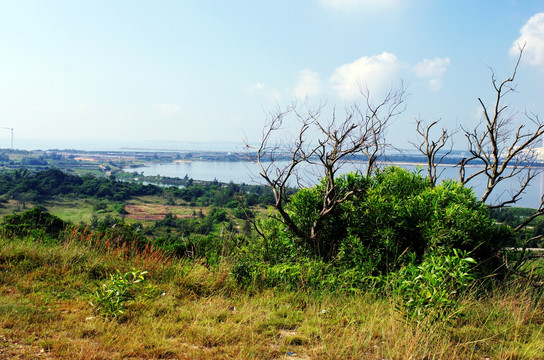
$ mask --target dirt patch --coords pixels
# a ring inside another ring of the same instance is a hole
[[[178,218],[190,218],[194,216],[190,215],[185,215],[177,214],[180,209],[174,206],[169,206],[157,204],[128,204],[124,207],[128,214],[125,216],[128,218],[141,221],[150,220],[152,221],[161,220],[165,218],[167,214],[174,214]]]
[[[146,220],[154,221],[161,220],[165,218],[165,215],[160,215],[140,214],[129,214],[125,217],[135,220],[142,221],[148,221]]]
[[[95,158],[85,157],[74,157],[74,160],[77,161],[95,162],[99,161]]]

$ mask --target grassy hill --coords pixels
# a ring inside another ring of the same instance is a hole
[[[187,182],[184,188],[163,188],[118,182],[115,178],[73,177],[57,171],[6,173],[0,178],[5,193],[0,210],[0,359],[467,359],[544,359],[544,308],[542,278],[542,260],[515,268],[537,276],[527,279],[514,271],[504,272],[504,261],[515,262],[521,253],[511,249],[525,238],[541,241],[542,223],[537,221],[520,238],[507,238],[513,245],[499,244],[500,237],[511,234],[510,229],[529,215],[524,209],[503,209],[489,216],[488,210],[476,202],[470,192],[454,184],[429,188],[422,177],[395,168],[371,180],[364,196],[334,213],[321,230],[324,243],[336,237],[342,241],[330,258],[319,257],[266,208],[271,196],[262,188],[231,184]],[[290,197],[289,211],[302,229],[308,225],[320,188],[303,190]],[[503,268],[486,271],[498,259]],[[260,228],[261,236],[252,227],[252,220]],[[427,247],[413,247],[418,241]],[[482,251],[487,240],[488,252]]]
[[[157,250],[119,245],[112,238],[97,244],[92,233],[71,231],[58,242],[29,238],[0,238],[0,358],[15,359],[362,359],[542,359],[544,352],[544,308],[541,295],[530,286],[514,282],[475,296],[479,289],[474,289],[462,298],[461,316],[438,322],[409,322],[397,309],[397,298],[393,294],[366,292],[293,291],[265,288],[245,288],[236,284],[231,274],[231,264],[226,260],[213,267],[206,266],[201,259],[193,260],[172,258]],[[115,314],[96,310],[97,290],[111,288],[113,282],[134,270],[145,271],[144,280],[130,287],[130,297],[121,305],[122,312]]]

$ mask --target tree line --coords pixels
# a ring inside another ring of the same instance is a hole
[[[272,192],[264,186],[228,183],[224,184],[216,181],[208,182],[194,181],[190,179],[185,180],[186,186],[180,186],[162,187],[151,184],[142,184],[137,182],[123,181],[118,180],[115,176],[101,177],[90,175],[81,176],[67,173],[58,169],[50,169],[34,172],[27,169],[17,169],[0,173],[0,194],[6,199],[12,198],[29,202],[39,202],[54,196],[65,195],[80,197],[92,197],[114,201],[123,201],[135,196],[158,195],[168,197],[171,201],[180,200],[194,206],[227,206],[233,208],[237,207],[236,194],[245,194],[244,202],[246,206],[265,205],[272,201]]]

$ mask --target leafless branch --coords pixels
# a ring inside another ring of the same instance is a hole
[[[347,109],[344,120],[337,120],[335,110],[328,121],[321,119],[322,107],[301,110],[295,103],[282,111],[278,109],[269,115],[265,124],[260,145],[255,148],[245,145],[255,152],[254,159],[260,170],[259,175],[273,191],[275,201],[273,205],[277,210],[281,221],[299,238],[311,244],[315,242],[322,222],[336,207],[358,192],[358,189],[351,189],[342,193],[337,190],[337,174],[344,164],[352,160],[359,154],[367,157],[367,176],[375,169],[377,158],[384,152],[387,145],[385,138],[386,129],[392,119],[404,110],[404,87],[397,90],[390,90],[383,100],[376,105],[371,102],[368,89],[361,90],[364,107],[353,105]],[[308,166],[319,167],[324,187],[324,192],[321,207],[309,231],[304,231],[294,222],[286,208],[286,190],[289,185],[293,186],[293,179],[298,184]],[[290,141],[285,141],[283,125],[287,118],[295,118],[299,125],[297,135]],[[315,135],[315,141],[311,140],[310,135]]]
[[[516,125],[518,114],[508,111],[508,105],[503,104],[504,96],[516,90],[513,84],[520,63],[524,48],[520,46],[520,52],[511,75],[503,81],[499,81],[492,70],[492,83],[495,94],[493,103],[489,106],[480,98],[478,99],[482,112],[482,120],[473,130],[463,129],[468,145],[470,157],[463,159],[459,164],[460,181],[464,184],[481,175],[486,177],[486,187],[481,198],[482,202],[487,202],[499,183],[515,178],[519,179],[519,186],[511,191],[509,197],[488,206],[492,208],[501,207],[518,201],[533,178],[541,172],[540,168],[534,166],[538,162],[537,153],[537,148],[544,133],[544,123],[534,114],[525,113],[525,123]],[[483,166],[483,168],[466,177],[466,167],[472,164]]]
[[[419,151],[421,153],[426,156],[427,162],[427,167],[428,177],[433,187],[444,170],[438,172],[437,168],[451,152],[453,147],[452,137],[452,133],[443,127],[440,136],[435,140],[431,140],[431,133],[432,129],[440,120],[435,121],[427,125],[422,119],[416,119],[416,130],[421,140],[419,144],[412,143]],[[444,151],[442,151],[447,145],[449,147]]]

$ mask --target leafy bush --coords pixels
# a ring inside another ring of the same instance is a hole
[[[420,263],[429,254],[455,248],[471,252],[481,265],[482,271],[491,271],[499,267],[497,252],[511,240],[511,233],[508,228],[495,225],[489,216],[487,208],[475,198],[473,191],[453,181],[446,181],[437,186],[432,186],[429,180],[419,174],[397,167],[389,167],[368,178],[355,174],[348,174],[336,180],[340,198],[351,189],[356,189],[355,194],[320,221],[316,243],[310,244],[291,235],[300,248],[305,247],[312,255],[348,268],[364,269],[373,275],[386,274],[398,270],[402,264],[413,261]],[[324,186],[320,184],[313,188],[301,190],[291,197],[288,209],[293,220],[300,229],[307,232],[313,223],[318,220]]]
[[[258,276],[259,270],[259,262],[255,261],[251,261],[249,258],[243,257],[236,262],[233,267],[231,274],[239,285],[248,286],[255,283]]]
[[[308,243],[303,239],[293,238],[299,248],[309,251],[314,255],[328,261],[334,258],[337,254],[341,243],[349,234],[349,229],[352,225],[354,212],[353,203],[358,199],[356,195],[349,201],[343,203],[331,212],[325,217],[320,218],[319,213],[322,206],[325,187],[323,179],[320,184],[312,188],[305,188],[300,190],[290,197],[287,209],[294,222],[303,233],[310,233],[312,227],[315,222],[319,222],[316,231],[317,236],[313,243]],[[344,175],[336,180],[336,190],[339,197],[343,197],[345,193],[353,189],[357,189],[358,194],[363,194],[366,190],[369,184],[369,180],[359,174],[352,173]]]
[[[394,290],[400,301],[397,305],[397,310],[409,319],[415,321],[434,320],[454,317],[459,305],[459,297],[469,286],[475,278],[472,268],[476,261],[463,251],[454,249],[451,253],[438,255],[434,254],[425,258],[421,265],[411,264],[404,267],[395,274]]]
[[[48,240],[57,239],[62,231],[66,228],[67,223],[55,216],[50,214],[38,207],[36,207],[19,214],[7,215],[2,218],[2,235],[10,237],[22,237],[31,236],[37,239]]]

